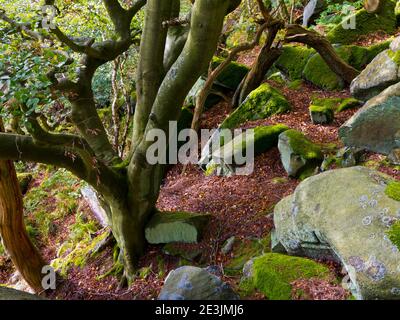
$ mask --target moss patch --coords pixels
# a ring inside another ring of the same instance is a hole
[[[294,153],[300,155],[304,159],[309,160],[318,159],[322,159],[323,157],[322,151],[321,147],[315,144],[310,140],[306,136],[300,132],[292,129],[285,131],[285,135],[289,138],[289,143]]]
[[[305,46],[297,46],[287,45],[289,46],[284,46],[283,51],[281,55],[275,63],[275,67],[282,71],[285,74],[293,81],[294,80],[301,79],[302,77],[303,70],[309,59],[314,53],[315,55],[315,50],[309,48]]]
[[[387,53],[388,55],[391,59],[393,61],[399,66],[400,66],[400,51],[393,52],[392,50],[388,50]]]
[[[400,221],[397,221],[396,223],[391,226],[391,227],[387,232],[388,235],[393,244],[396,245],[400,250]]]
[[[341,22],[327,34],[328,40],[333,43],[337,43],[348,44],[358,39],[361,35],[365,35],[380,30],[389,34],[395,31],[396,25],[395,6],[395,2],[391,0],[381,0],[382,5],[377,13],[369,13],[364,9],[359,10],[355,14],[348,18],[349,19],[355,18],[356,24],[356,29],[344,29]]]
[[[222,72],[217,79],[217,83],[221,84],[229,89],[236,90],[242,80],[246,75],[250,69],[248,67],[242,64],[235,62],[231,62]],[[218,67],[224,60],[223,58],[217,57],[214,56],[212,62],[212,68],[214,69]]]
[[[267,118],[273,115],[283,113],[289,111],[291,108],[290,104],[280,91],[274,88],[265,82],[259,87],[251,92],[243,103],[232,113],[224,120],[220,127],[221,129],[226,128],[233,129],[248,121],[263,119]]]
[[[396,181],[392,181],[390,182],[389,182],[385,190],[385,194],[391,198],[395,200],[400,201],[400,182]]]
[[[354,98],[313,98],[312,101],[312,105],[319,106],[326,108],[332,109],[335,112],[339,112],[353,108],[357,107],[361,105],[360,101]]]
[[[288,300],[291,298],[292,282],[298,279],[308,279],[315,278],[327,280],[333,280],[334,278],[328,267],[308,259],[290,256],[274,253],[269,253],[254,259],[251,278],[241,282],[241,288],[248,293],[255,289],[261,292],[270,300]]]

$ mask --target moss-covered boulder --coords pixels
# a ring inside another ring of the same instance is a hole
[[[395,12],[395,1],[389,0],[380,0],[381,4],[379,10],[374,13],[369,13],[364,9],[357,11],[354,15],[350,16],[342,23],[340,23],[330,31],[327,35],[328,40],[333,43],[349,44],[356,40],[363,35],[367,35],[373,32],[380,30],[390,34],[394,32],[397,24]],[[346,22],[352,19],[356,22],[355,28],[349,29],[344,29],[343,26],[347,24]]]
[[[248,121],[264,119],[276,114],[284,113],[290,110],[291,107],[288,101],[278,89],[274,88],[267,83],[265,83],[251,92],[242,104],[221,123],[220,128],[222,129],[226,128],[233,129]]]
[[[300,132],[292,129],[283,132],[279,135],[278,146],[280,153],[283,166],[289,176],[297,177],[306,172],[312,171],[321,164],[323,157],[321,147],[315,144]]]
[[[315,54],[315,50],[304,46],[287,45],[283,47],[281,55],[275,63],[274,66],[281,71],[291,80],[296,80],[302,78],[303,71],[307,63],[311,56]]]
[[[374,170],[363,167],[352,167],[328,171],[307,179],[300,184],[292,195],[284,199],[275,206],[274,215],[274,221],[275,227],[273,249],[277,246],[283,246],[289,254],[322,259],[332,259],[342,263],[350,276],[352,293],[359,299],[400,299],[400,272],[399,267],[400,251],[387,234],[393,224],[399,220],[400,202],[389,197],[385,193],[388,184],[392,179]]]
[[[236,90],[239,85],[243,79],[247,74],[249,70],[248,66],[235,62],[231,62],[222,72],[217,78],[216,83],[227,88],[231,90]],[[212,64],[213,69],[217,68],[225,59],[218,57],[213,57]]]
[[[216,171],[218,175],[230,176],[236,173],[237,169],[244,169],[240,166],[247,165],[241,162],[245,160],[252,163],[247,163],[249,166],[249,170],[253,169],[252,164],[254,161],[254,156],[258,155],[270,149],[278,144],[278,138],[281,133],[289,129],[286,125],[278,124],[277,125],[265,126],[260,126],[253,128],[253,135],[248,131],[243,132],[230,141],[222,145],[222,146],[212,153],[211,161],[207,165],[206,175],[209,175]]]
[[[400,64],[400,51],[393,46],[392,48],[384,51],[377,55],[365,69],[351,82],[350,90],[353,96],[361,100],[367,100],[375,96],[391,85],[398,82],[400,78],[399,70]]]
[[[334,118],[334,114],[333,109],[330,108],[325,106],[314,105],[310,105],[309,110],[310,115],[312,123],[315,124],[328,124],[332,122]]]
[[[333,72],[330,68],[318,53],[316,53],[309,58],[303,70],[303,78],[321,88],[329,90],[336,90],[345,88],[345,84],[341,78]],[[368,47],[362,47],[353,45],[337,46],[335,48],[336,53],[346,62],[357,70],[361,70],[365,66],[380,52],[388,48],[390,43],[388,41]]]
[[[292,291],[292,282],[299,279],[310,279],[314,278],[333,281],[334,277],[328,267],[309,259],[291,256],[275,253],[267,253],[248,262],[243,269],[244,276],[241,281],[240,287],[245,295],[257,290],[264,294],[267,299],[272,300],[290,300]]]
[[[339,136],[346,146],[363,148],[372,151],[388,155],[392,152],[400,148],[400,82],[388,88],[378,95],[371,99],[355,114],[345,123],[339,128]]]
[[[332,109],[335,112],[340,112],[357,107],[359,107],[362,103],[361,101],[354,98],[322,98],[314,97],[316,98],[312,98],[312,105],[321,106]]]
[[[30,294],[25,292],[2,286],[0,286],[0,300],[27,300],[44,300],[44,299],[36,295]]]
[[[146,226],[145,231],[146,240],[152,244],[156,244],[176,242],[189,243],[197,243],[200,239],[204,230],[210,219],[211,215],[209,214],[197,214],[185,212],[156,212],[154,215]]]
[[[218,277],[201,268],[190,266],[183,266],[170,272],[166,278],[164,285],[158,297],[159,300],[237,300],[238,297],[227,283],[225,283]]]

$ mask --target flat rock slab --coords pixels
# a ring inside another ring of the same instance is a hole
[[[147,241],[151,244],[156,244],[177,242],[186,243],[197,243],[200,239],[203,232],[210,219],[211,215],[209,214],[197,214],[185,212],[157,212],[152,218],[145,229],[145,234]]]
[[[307,179],[300,184],[292,195],[284,199],[276,205],[274,215],[275,227],[273,249],[283,246],[289,254],[317,258],[325,258],[338,260],[343,264],[349,274],[352,285],[353,294],[359,299],[400,299],[400,253],[398,248],[391,242],[386,233],[392,224],[400,219],[400,202],[390,198],[384,193],[390,178],[376,171],[363,167],[353,167],[328,171]]]
[[[44,300],[44,299],[38,296],[21,291],[10,288],[0,286],[0,300]]]

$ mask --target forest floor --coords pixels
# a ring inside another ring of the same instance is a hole
[[[199,253],[190,264],[204,266],[218,266],[224,280],[237,288],[241,276],[225,274],[224,269],[234,258],[233,254],[224,255],[220,249],[226,239],[234,235],[237,240],[234,248],[255,239],[263,238],[269,234],[273,226],[272,212],[275,204],[293,192],[300,181],[288,177],[281,163],[278,149],[274,148],[255,158],[255,169],[251,175],[230,177],[208,176],[197,166],[189,165],[182,175],[182,165],[175,165],[170,168],[163,182],[157,207],[161,210],[172,211],[208,212],[212,214],[212,220],[201,242],[194,245],[181,245],[182,249]],[[164,280],[169,271],[185,263],[181,258],[165,254],[162,246],[149,246],[146,255],[140,260],[140,267],[151,267],[145,275],[137,279],[129,289],[119,289],[117,276],[109,276],[98,281],[98,276],[106,272],[113,266],[113,247],[109,246],[95,258],[90,259],[84,267],[71,267],[66,278],[61,281],[51,298],[64,299],[155,299],[158,295]],[[337,114],[334,122],[329,125],[315,125],[311,123],[308,109],[312,97],[350,97],[349,91],[330,92],[319,89],[309,84],[304,83],[296,90],[271,82],[275,86],[281,90],[292,105],[292,111],[286,114],[277,115],[270,118],[246,123],[244,128],[281,123],[301,131],[315,142],[334,144],[338,147],[342,145],[338,138],[338,128],[357,110],[348,110]],[[346,299],[346,294],[336,285],[315,280],[306,281],[298,280],[293,286],[307,292],[314,299]],[[56,244],[61,242],[68,236],[68,227],[75,222],[75,216],[71,215],[57,223],[60,230],[41,247],[42,254],[48,261],[56,257]],[[201,128],[215,128],[232,111],[228,102],[221,102],[205,112],[201,120]],[[382,164],[383,157],[372,153],[367,155],[364,163],[400,179],[400,173],[396,168]],[[6,283],[13,271],[12,262],[0,261],[0,283]],[[256,48],[253,53],[240,60],[250,65],[257,52]],[[81,198],[79,208],[90,217],[91,213]],[[249,298],[255,299],[264,298],[261,294]],[[332,269],[338,270],[338,266],[330,265]]]

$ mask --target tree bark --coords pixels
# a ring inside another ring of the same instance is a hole
[[[42,282],[43,275],[42,270],[46,263],[42,258],[39,252],[32,243],[26,231],[23,216],[23,206],[22,197],[13,162],[9,160],[0,160],[0,233],[6,250],[11,257],[12,261],[17,269],[28,284],[37,294],[43,291]],[[2,124],[0,119],[0,130],[2,130]]]
[[[302,43],[308,45],[316,50],[327,64],[333,72],[335,72],[339,77],[343,79],[346,84],[350,84],[352,81],[359,73],[357,70],[348,64],[342,59],[338,55],[331,44],[327,39],[316,32],[311,30],[304,29],[299,25],[288,25],[286,34],[285,38],[285,42],[297,42]]]

